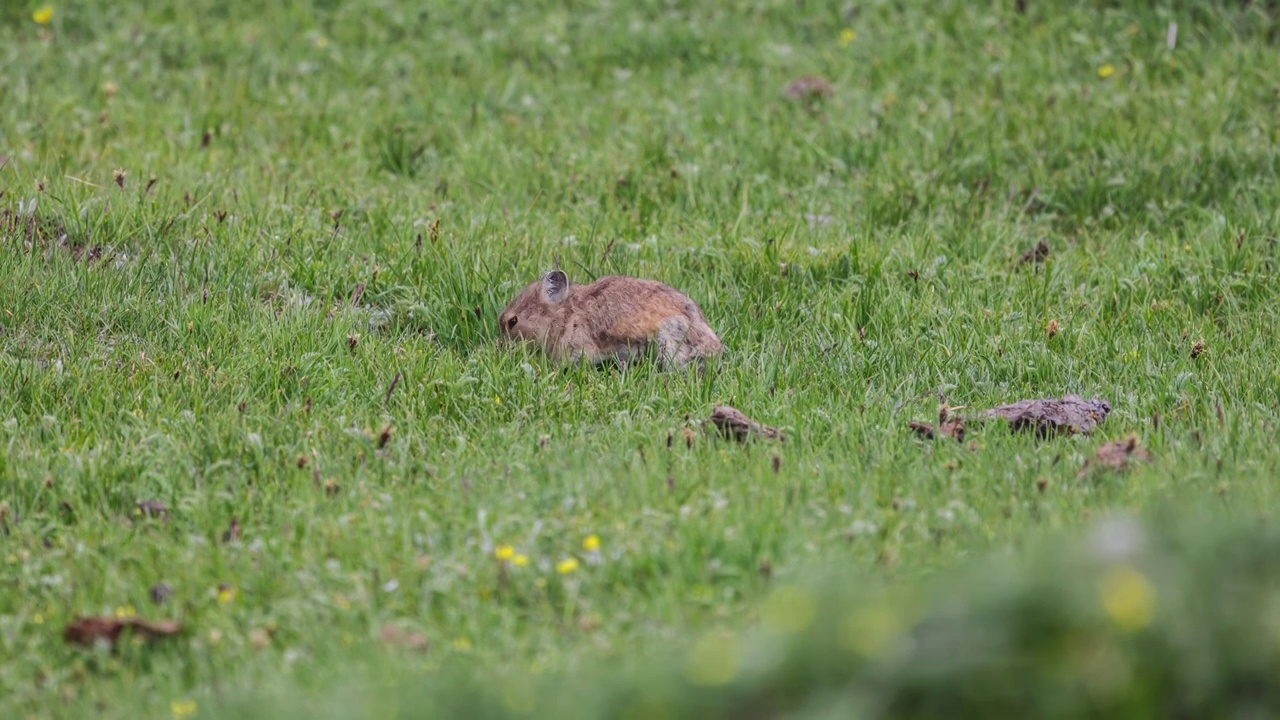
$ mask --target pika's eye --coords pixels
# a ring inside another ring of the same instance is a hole
[[[518,320],[517,316],[511,316],[507,322],[507,329],[514,329],[517,324]]]

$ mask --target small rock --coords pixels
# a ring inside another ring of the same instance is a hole
[[[1152,459],[1150,453],[1139,445],[1138,437],[1131,435],[1127,438],[1106,443],[1099,447],[1094,456],[1088,459],[1078,475],[1084,476],[1093,470],[1102,469],[1120,472],[1127,470],[1132,462],[1148,462]]]
[[[63,637],[66,642],[91,647],[99,643],[103,643],[113,648],[123,631],[127,628],[140,637],[149,640],[177,635],[181,629],[179,623],[170,620],[150,621],[135,617],[123,618],[99,617],[78,617],[65,627]]]
[[[429,646],[429,642],[425,635],[414,630],[400,628],[390,622],[382,626],[379,635],[380,639],[384,644],[403,647],[417,651],[425,651]]]
[[[233,516],[230,521],[229,527],[222,535],[222,543],[231,543],[238,542],[241,536],[241,527],[237,517]]]
[[[811,106],[823,101],[833,95],[833,86],[827,79],[815,75],[807,75],[797,78],[787,85],[785,92],[786,98]]]
[[[1060,398],[1030,399],[999,406],[980,412],[964,416],[952,416],[948,407],[944,405],[940,408],[938,425],[912,420],[908,425],[911,430],[924,437],[931,438],[941,435],[963,441],[964,424],[981,424],[990,420],[1005,419],[1013,432],[1032,429],[1041,437],[1056,433],[1073,434],[1088,434],[1104,421],[1112,408],[1107,401],[1097,398],[1086,400],[1076,395],[1067,395]]]
[[[138,510],[143,514],[152,517],[165,517],[168,513],[168,508],[166,504],[162,502],[154,500],[139,500],[136,504]]]
[[[1104,421],[1112,408],[1107,401],[1097,398],[1086,400],[1076,395],[1067,395],[1059,398],[1025,400],[996,407],[978,414],[969,419],[989,420],[1002,418],[1008,421],[1013,432],[1032,429],[1039,435],[1048,435],[1053,433],[1088,434]]]
[[[908,423],[909,428],[918,435],[927,439],[934,439],[938,437],[954,438],[958,442],[963,442],[964,436],[964,426],[962,421],[956,420],[950,420],[939,423],[936,427],[931,423],[919,421],[912,421]]]
[[[1019,267],[1028,264],[1040,265],[1046,261],[1051,252],[1050,248],[1047,242],[1043,239],[1038,242],[1036,246],[1021,254],[1016,264]]]
[[[753,436],[774,440],[785,441],[784,433],[778,429],[764,425],[752,420],[740,411],[730,406],[719,406],[714,409],[710,418],[711,422],[727,437],[742,442]]]
[[[162,604],[168,600],[173,594],[172,588],[163,581],[152,586],[149,590],[149,595],[154,604]]]

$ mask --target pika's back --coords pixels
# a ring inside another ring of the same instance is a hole
[[[692,300],[674,288],[657,281],[627,276],[613,275],[602,277],[590,284],[573,286],[568,298],[569,306],[577,311],[591,314],[602,320],[606,317],[632,316],[659,319],[679,314],[705,322],[700,309]]]

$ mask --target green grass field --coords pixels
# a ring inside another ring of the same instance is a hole
[[[550,2],[102,2],[66,0],[47,13],[18,1],[0,9],[0,716],[214,717],[273,696],[284,706],[349,716],[395,700],[386,678],[418,686],[460,668],[510,695],[510,677],[646,667],[651,654],[755,627],[772,588],[821,572],[896,589],[1088,524],[1108,511],[1221,507],[1225,515],[1270,515],[1277,507],[1280,281],[1276,20],[1257,4],[1105,2],[923,2]],[[497,347],[496,317],[510,296],[558,260],[576,282],[615,272],[663,280],[696,299],[728,349],[705,373],[561,367],[535,353]],[[1040,440],[987,427],[958,443],[914,438],[905,423],[936,416],[939,392],[956,407],[1067,393],[1106,397],[1115,410],[1094,436]],[[181,637],[111,652],[68,647],[61,631],[77,614],[179,619]],[[733,444],[703,433],[706,416],[721,403],[788,432],[785,444]],[[1076,475],[1099,444],[1136,433],[1154,460],[1126,474]],[[829,79],[831,96],[797,103],[784,91],[803,74]],[[1042,239],[1052,250],[1043,266],[1016,262]],[[160,518],[139,511],[142,500],[168,507]],[[159,582],[173,591],[162,606],[149,597]]]

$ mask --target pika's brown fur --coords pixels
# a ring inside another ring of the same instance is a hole
[[[723,345],[695,303],[680,292],[660,282],[624,276],[605,276],[588,285],[572,285],[564,272],[555,269],[524,288],[499,316],[499,335],[504,338],[530,342],[540,346],[550,355],[564,360],[597,363],[612,359],[624,364],[655,345],[660,363],[677,367],[722,353]]]

